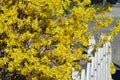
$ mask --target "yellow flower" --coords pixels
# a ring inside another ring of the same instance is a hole
[[[112,61],[110,64],[110,67],[114,67],[114,65]]]
[[[39,20],[35,19],[32,24],[32,28],[35,30],[37,30],[41,27],[38,26],[38,21]]]
[[[116,70],[112,61],[110,64],[110,72],[111,74],[115,74]]]
[[[117,69],[114,68],[110,69],[110,73],[113,74],[117,73],[116,72],[116,70]]]
[[[26,5],[21,2],[20,1],[18,5],[20,9],[24,9]]]
[[[13,72],[15,70],[14,66],[14,62],[13,64],[12,62],[8,64],[8,70],[9,72]]]
[[[111,12],[112,12],[112,8],[110,7],[108,7],[108,11]]]
[[[37,77],[33,77],[32,80],[38,80]]]

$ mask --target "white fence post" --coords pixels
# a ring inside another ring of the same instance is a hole
[[[81,74],[81,80],[86,80],[85,77],[86,79],[85,70],[86,69],[82,69]]]
[[[97,75],[98,71],[98,65],[97,67],[98,63],[97,64],[98,59],[97,61],[98,55],[97,56],[98,52],[95,52],[95,79],[93,80],[97,80],[98,79]]]
[[[97,70],[98,68],[97,76],[98,80],[101,80],[101,68],[100,64],[101,66],[100,57],[100,49],[98,49],[97,56],[98,54],[97,60],[98,58],[97,62],[98,60],[97,64],[98,62],[97,66],[98,66]]]
[[[91,70],[91,76],[90,74],[91,80],[94,80],[95,77],[94,73],[95,75],[95,57],[92,57]]]
[[[90,73],[91,69],[90,71],[91,67],[91,63],[88,63],[87,65],[87,69],[86,80],[91,80]],[[81,80],[82,80],[82,79],[81,78]]]
[[[104,80],[107,80],[107,76],[106,75],[107,73],[107,69],[106,65],[107,67],[106,61],[107,63],[106,55],[107,57],[106,50],[106,44],[104,44],[103,47],[103,68],[104,66],[103,72]]]

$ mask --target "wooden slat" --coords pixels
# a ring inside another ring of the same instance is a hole
[[[91,80],[90,75],[91,63],[88,63],[87,65],[87,69],[86,80]]]
[[[105,43],[103,46],[103,80],[107,80],[106,76],[107,72],[106,65],[106,56],[105,47]]]
[[[90,73],[91,79],[92,80],[94,80],[95,76],[94,73],[95,75],[95,59],[96,58],[92,57],[91,70],[91,75]]]
[[[104,80],[103,77],[103,68],[104,70],[103,63],[103,48],[100,48],[100,53],[99,51],[100,55],[100,64],[101,62],[100,67],[100,71],[101,69],[100,75],[101,79],[99,80]]]
[[[86,69],[82,69],[81,74],[81,80],[86,80],[85,77],[86,79],[85,70]]]
[[[100,47],[98,50],[98,66],[97,64],[98,68],[98,73],[97,74],[98,80],[101,80],[101,73],[100,75],[101,71],[101,67],[100,64],[101,66],[100,55]]]
[[[98,52],[96,52],[95,55],[95,69],[94,67],[95,72],[95,76],[94,80],[95,80],[99,79],[97,78],[98,68],[98,60],[97,62],[98,58]]]

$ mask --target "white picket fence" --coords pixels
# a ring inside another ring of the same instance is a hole
[[[111,44],[109,40],[108,43],[107,41],[104,45],[103,43],[103,47],[99,48],[98,51],[95,52],[95,56],[93,56],[95,57],[91,56],[91,53],[94,48],[93,46],[89,46],[88,54],[87,54],[88,56],[91,60],[91,62],[87,63],[87,65],[85,69],[82,69],[81,73],[78,71],[74,71],[74,68],[72,74],[72,79],[75,80],[112,80],[111,74],[110,73],[110,69],[111,55],[112,55],[111,52]],[[95,41],[94,37],[93,39],[92,39],[89,41],[90,45],[95,44],[96,44]]]

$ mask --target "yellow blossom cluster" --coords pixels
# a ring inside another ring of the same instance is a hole
[[[103,21],[105,22],[101,22],[103,18],[99,18],[97,14],[97,10],[93,7],[89,5],[91,1],[89,0],[35,0],[0,0],[0,53],[0,68],[3,69],[5,68],[11,75],[18,74],[24,76],[26,80],[72,80],[71,75],[72,67],[77,68],[75,69],[80,70],[82,67],[78,64],[80,63],[74,63],[74,60],[82,60],[80,59],[88,60],[86,56],[87,55],[82,54],[83,50],[86,50],[83,46],[87,47],[89,43],[88,41],[91,37],[92,33],[88,31],[88,23],[92,22],[96,20],[96,29],[100,26],[106,27],[112,22],[112,18],[108,18]],[[104,13],[100,15],[104,18]],[[113,30],[111,34],[115,34]],[[108,11],[111,11],[110,7]]]
[[[109,34],[111,37],[111,43],[113,41],[115,36],[117,36],[120,31],[120,21],[119,19],[116,23],[115,27],[112,28]]]
[[[110,64],[110,72],[111,74],[115,74],[116,70],[114,65],[112,61]]]

